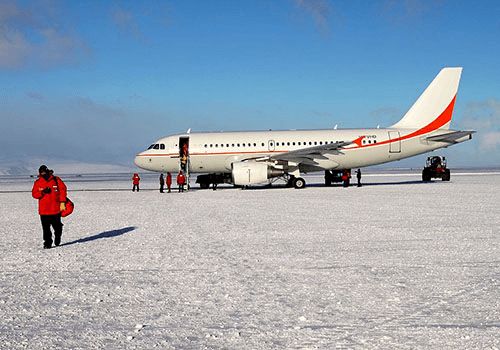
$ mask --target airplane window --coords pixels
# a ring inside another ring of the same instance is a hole
[[[287,142],[287,146],[290,146],[290,142]]]
[[[255,148],[257,144],[256,143],[252,144],[254,145]]]
[[[263,143],[260,145],[263,147],[266,145]]]
[[[218,144],[215,144],[215,147],[218,147]]]
[[[240,144],[238,142],[237,147],[240,147]]]
[[[226,144],[226,147],[229,147],[229,144]]]
[[[324,143],[321,141],[318,143],[321,145]]]
[[[164,144],[160,144],[160,149],[164,149],[163,150],[165,149],[165,145]]]
[[[159,150],[159,144],[155,144],[153,148],[157,150],[158,148]]]
[[[236,145],[233,143],[232,146],[233,147]]]
[[[373,139],[373,143],[376,143],[378,141],[374,140]]]
[[[301,142],[298,142],[299,147],[301,144]]]
[[[242,143],[242,147],[245,147],[245,143]]]
[[[369,140],[368,143],[371,144],[371,140]]]
[[[210,144],[211,149],[213,146],[213,144]]]
[[[316,142],[315,140],[314,145],[317,145],[317,141]]]
[[[312,145],[312,143],[313,142],[309,141],[309,145]]]
[[[147,148],[148,150],[153,148],[154,146],[154,144],[151,145]]]
[[[292,145],[295,146],[295,142],[293,142]]]
[[[204,147],[207,148],[207,144],[205,144]]]

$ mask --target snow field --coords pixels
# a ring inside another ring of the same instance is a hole
[[[1,256],[0,311],[3,320],[0,327],[0,349],[46,349],[61,348],[84,349],[187,349],[402,348],[469,349],[500,348],[500,254],[499,247],[500,205],[500,175],[492,174],[483,176],[465,175],[453,177],[451,182],[420,183],[419,176],[387,176],[365,177],[366,186],[346,188],[314,186],[322,177],[305,178],[312,185],[304,190],[273,188],[242,190],[224,187],[217,191],[210,190],[163,194],[153,191],[70,191],[90,189],[128,189],[131,181],[113,179],[94,182],[68,182],[69,195],[76,204],[75,213],[65,220],[62,247],[42,251],[41,229],[35,201],[28,192],[0,193]],[[31,181],[2,183],[2,190],[31,190]],[[156,188],[156,178],[145,178],[142,188]]]

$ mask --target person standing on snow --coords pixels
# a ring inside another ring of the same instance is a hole
[[[357,186],[359,187],[363,186],[361,184],[361,171],[359,168],[356,173],[357,181]]]
[[[169,194],[171,192],[172,176],[170,172],[167,172],[166,183],[168,191]]]
[[[179,190],[179,192],[184,192],[184,186],[186,182],[186,180],[185,176],[182,171],[183,170],[180,170],[177,176],[177,182]]]
[[[164,193],[164,186],[165,182],[164,179],[163,174],[160,174],[159,180],[160,184],[160,193]]]
[[[133,185],[133,190],[132,188],[133,193],[137,188],[137,192],[139,192],[139,188],[140,178],[138,174],[139,173],[134,173],[132,179]]]
[[[67,209],[65,204],[67,193],[67,188],[63,181],[58,177],[52,175],[52,171],[48,169],[46,165],[41,165],[39,169],[39,174],[38,178],[34,183],[32,190],[32,194],[33,198],[38,199],[38,210],[41,220],[43,235],[43,249],[50,249],[53,242],[56,247],[60,245],[62,233],[63,225],[61,221],[61,212]],[[54,230],[54,242],[52,239],[51,225]]]

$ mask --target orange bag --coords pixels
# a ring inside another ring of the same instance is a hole
[[[61,217],[65,217],[69,215],[73,212],[74,208],[74,204],[70,199],[66,197],[65,206],[65,210],[61,212]]]

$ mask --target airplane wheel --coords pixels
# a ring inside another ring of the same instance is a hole
[[[445,174],[443,174],[442,179],[442,181],[450,181],[450,171],[451,170],[447,169],[445,170]]]
[[[301,189],[305,187],[305,181],[304,179],[299,177],[300,178],[295,178],[293,184],[296,189]]]

